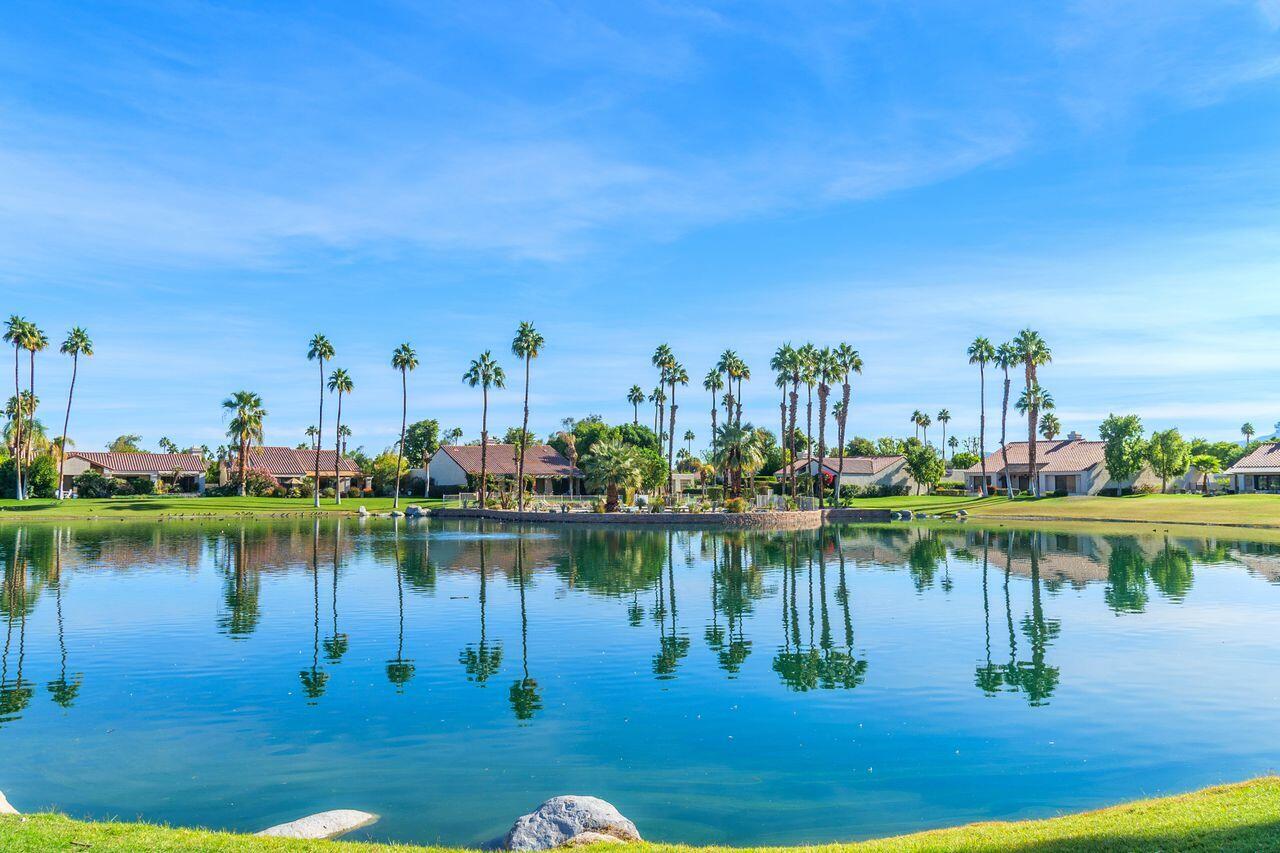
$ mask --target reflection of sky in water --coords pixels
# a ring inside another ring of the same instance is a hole
[[[23,810],[56,806],[74,815],[139,815],[151,820],[252,830],[323,808],[363,808],[385,816],[362,837],[478,844],[502,832],[514,817],[557,792],[593,793],[613,801],[653,839],[698,842],[796,842],[855,838],[973,820],[1043,815],[1266,773],[1276,761],[1280,546],[1221,539],[1216,529],[1201,538],[890,526],[779,534],[586,527],[492,531],[465,524],[280,521],[1,527],[0,788]]]

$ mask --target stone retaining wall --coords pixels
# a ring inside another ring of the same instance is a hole
[[[643,526],[703,526],[779,530],[815,529],[825,522],[860,521],[890,521],[890,510],[843,509],[734,513],[590,513],[524,512],[495,509],[441,509],[430,510],[430,516],[438,518],[481,518],[498,521],[525,523],[565,523]]]

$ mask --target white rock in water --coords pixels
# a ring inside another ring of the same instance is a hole
[[[413,504],[411,504],[406,507],[405,514],[408,517],[418,517],[424,514],[421,506]]]
[[[361,505],[357,511],[359,516],[368,516],[369,512],[365,506]]]
[[[273,826],[255,834],[259,836],[304,839],[327,839],[342,835],[378,820],[378,815],[356,810],[339,809],[318,813],[287,823]]]
[[[635,824],[627,819],[610,803],[595,797],[567,795],[555,797],[546,801],[535,811],[518,818],[506,837],[504,847],[509,850],[532,851],[552,849],[587,833],[608,836],[623,841],[642,841]]]
[[[0,792],[0,815],[16,815],[20,814],[7,800],[2,792]]]

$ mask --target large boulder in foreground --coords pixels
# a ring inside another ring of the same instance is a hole
[[[565,795],[547,800],[536,810],[517,819],[504,841],[504,849],[520,851],[537,851],[550,849],[567,843],[584,834],[609,837],[623,841],[638,841],[642,840],[634,823],[625,817],[611,804],[598,798],[587,796]]]
[[[358,810],[340,809],[313,814],[288,823],[276,825],[255,834],[259,836],[304,839],[326,839],[333,838],[374,822],[378,819],[376,815]]]

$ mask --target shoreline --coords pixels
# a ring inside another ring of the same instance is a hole
[[[693,846],[661,842],[623,842],[591,846],[609,850],[732,851],[762,850],[799,851],[817,848],[852,853],[970,850],[990,851],[1025,850],[1159,849],[1166,851],[1220,850],[1247,851],[1280,847],[1280,777],[1268,775],[1237,783],[1212,786],[1187,793],[1131,801],[1099,809],[1044,818],[1015,821],[987,821],[865,841],[756,846]],[[272,851],[330,851],[340,849],[360,853],[460,851],[474,848],[350,841],[335,842],[273,838],[195,828],[177,828],[137,822],[80,821],[55,812],[26,815],[0,815],[0,848],[8,850],[87,849],[118,851],[169,849]]]

